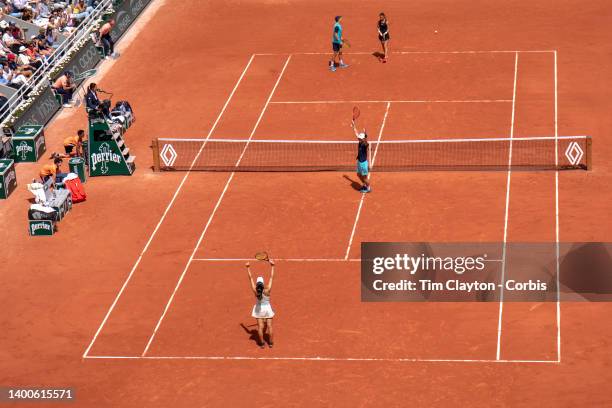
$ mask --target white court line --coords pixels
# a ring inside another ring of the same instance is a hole
[[[560,298],[560,263],[560,236],[559,213],[559,171],[555,171],[555,222],[556,256],[556,291],[557,289],[556,310],[557,338],[557,360],[561,362],[561,321]],[[555,50],[554,55],[554,124],[556,141],[555,142],[555,164],[558,169],[558,86],[558,76],[557,53]]]
[[[271,104],[364,104],[387,103],[419,104],[436,103],[511,103],[512,99],[477,99],[475,100],[326,100],[292,101],[272,101]]]
[[[359,258],[353,258],[349,259],[341,258],[274,258],[274,262],[359,262],[362,260]],[[194,258],[193,261],[208,262],[241,262],[254,261],[254,257],[248,258]]]
[[[347,247],[345,255],[345,259],[348,259],[350,251],[356,230],[356,229],[364,201],[366,193],[360,193],[362,194],[353,226]],[[390,102],[387,102],[385,113],[382,122],[377,141],[377,144],[372,158],[371,169],[373,169],[376,157],[382,136],[388,114],[391,104]],[[368,182],[370,178],[368,175]]]
[[[414,358],[368,358],[332,357],[265,357],[243,356],[87,356],[86,359],[90,359],[111,360],[115,359],[120,360],[221,360],[238,361],[242,360],[287,361],[316,361],[327,362],[331,361],[336,362],[399,362],[403,363],[407,362],[418,363],[491,363],[498,364],[503,363],[526,364],[558,364],[560,361],[552,360],[504,360],[482,359],[436,359]]]
[[[504,226],[502,256],[501,278],[499,311],[497,335],[497,340],[496,359],[500,361],[501,347],[502,323],[503,314],[504,292],[506,261],[507,239],[508,222],[510,198],[511,174],[512,157],[513,147],[512,140],[514,133],[515,107],[516,103],[517,74],[518,70],[518,52],[515,55],[514,78],[512,111],[511,115],[510,138],[510,142],[508,162],[507,180],[506,199],[505,205]]]
[[[200,246],[209,227],[223,199],[225,194],[228,189],[236,172],[232,172],[226,183],[222,192],[218,199],[216,204],[198,240],[186,265],[169,299],[168,300],[163,312],[158,321],[153,332],[150,337],[141,356],[145,356],[150,347],[163,320],[168,311],[173,300],[190,266],[197,251]],[[240,156],[237,161],[235,166],[239,165],[248,146],[248,142],[250,142],[254,135],[262,119],[272,97],[279,84],[282,77],[291,59],[290,55],[286,61],[268,98],[250,134],[246,144]]]
[[[365,196],[365,193],[361,193],[362,195],[360,199],[355,219],[347,247],[345,255],[345,259],[349,259],[348,258],[356,230],[356,229],[362,208]]]
[[[435,51],[394,51],[389,54],[442,54],[486,54],[509,53],[552,53],[556,50],[468,50],[446,51]],[[331,55],[333,52],[293,52],[291,53],[256,53],[257,56],[275,56],[298,55]],[[370,51],[362,52],[343,52],[344,54],[351,55],[371,55],[374,53]]]
[[[472,51],[468,50],[464,51],[460,50],[458,51],[397,51],[396,54],[484,54],[491,53],[489,54],[504,53],[512,53],[516,54],[521,53],[552,53],[556,50],[476,50]]]
[[[172,207],[178,195],[190,174],[189,170],[184,176],[179,185],[175,191],[173,196],[153,231],[149,237],[143,249],[139,255],[131,270],[114,300],[84,353],[82,357],[86,357],[96,340],[121,296],[125,290],[139,264],[166,217],[169,211]],[[243,70],[234,87],[226,100],[220,112],[207,135],[206,140],[211,136],[216,127],[250,66],[255,56],[253,53],[250,58],[247,64]],[[204,143],[190,165],[190,170],[193,168],[203,149],[205,144]]]
[[[274,258],[274,262],[359,262],[362,260],[359,258],[293,258]],[[241,262],[252,261],[255,259],[252,257],[248,258],[194,258],[193,261],[206,262]],[[488,259],[483,262],[502,262],[502,259]]]

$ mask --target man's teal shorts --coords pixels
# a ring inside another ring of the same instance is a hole
[[[362,161],[364,162],[357,161],[357,174],[361,175],[366,176],[369,174],[369,167],[367,159],[366,161]]]

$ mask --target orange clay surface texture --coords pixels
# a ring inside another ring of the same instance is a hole
[[[141,357],[180,278],[180,284],[144,358],[82,359],[86,350],[186,173],[153,173],[150,143],[155,137],[206,138],[250,58],[251,63],[210,137],[221,138],[351,140],[351,104],[281,104],[285,101],[502,100],[483,103],[362,103],[360,120],[372,138],[395,139],[556,135],[592,135],[594,143],[593,171],[559,173],[559,232],[561,241],[609,241],[612,224],[609,214],[612,146],[606,141],[611,124],[610,4],[605,1],[423,1],[165,0],[154,0],[155,13],[99,83],[133,105],[138,120],[127,134],[127,142],[139,165],[133,177],[95,178],[85,183],[89,200],[74,207],[53,238],[28,238],[26,212],[29,195],[25,188],[42,163],[17,165],[19,189],[0,205],[0,310],[0,386],[75,387],[78,407],[459,406],[612,406],[609,303],[561,303],[561,363],[429,362],[424,359],[496,360],[499,303],[360,303],[359,262],[279,262],[272,297],[276,313],[274,350],[255,347],[250,311],[253,301],[242,261],[207,262],[203,258],[245,258],[264,248],[278,258],[359,258],[361,241],[503,241],[507,172],[450,172],[373,174],[373,192],[364,199],[351,246],[349,242],[361,200],[354,173],[296,174],[196,173],[189,174],[87,356]],[[555,173],[512,173],[506,233],[509,241],[555,241]],[[505,305],[499,356],[503,360],[557,360],[557,304],[512,303]],[[332,18],[343,14],[345,34],[352,44],[344,59],[352,67],[332,73],[327,70],[328,55],[316,54],[330,51]],[[49,150],[61,151],[63,138],[86,126],[86,114],[80,109],[56,118],[45,131]],[[388,15],[391,37],[389,62],[383,65],[372,54],[380,49],[375,28],[379,11]],[[438,53],[473,50],[557,50],[558,93],[555,89],[555,53]],[[226,357],[276,357],[280,360],[230,359]],[[259,262],[253,273],[269,273]],[[327,360],[291,360],[287,357],[323,358]],[[188,359],[184,357],[217,357],[221,359]]]

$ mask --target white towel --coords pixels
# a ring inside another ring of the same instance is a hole
[[[46,206],[38,204],[32,204],[30,207],[31,210],[35,210],[40,211],[47,213],[51,213],[57,211],[51,207]]]
[[[66,177],[64,177],[62,181],[64,182],[78,178],[78,175],[74,173],[68,173]]]
[[[34,195],[36,204],[37,203],[45,203],[46,201],[46,197],[43,184],[39,183],[33,183],[27,185],[27,189]]]

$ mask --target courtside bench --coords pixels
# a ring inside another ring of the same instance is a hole
[[[57,230],[57,223],[63,219],[72,208],[72,197],[70,191],[66,189],[60,188],[58,184],[55,184],[55,188],[51,192],[51,188],[54,184],[52,179],[50,179],[44,183],[44,190],[49,206],[55,210],[57,215],[56,220],[39,220],[29,219],[28,222],[29,234],[32,236],[49,236],[54,234]]]

